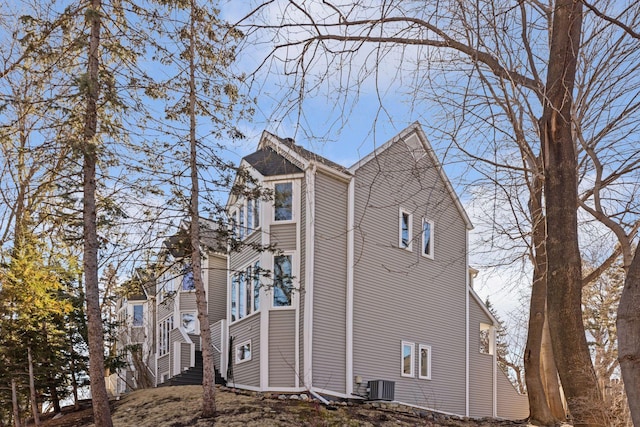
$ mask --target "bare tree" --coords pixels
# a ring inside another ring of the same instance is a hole
[[[461,158],[474,167],[483,164],[487,180],[499,183],[506,169],[523,178],[529,189],[529,227],[518,227],[525,236],[538,226],[529,244],[533,249],[537,295],[530,332],[542,338],[546,303],[554,354],[572,415],[578,424],[604,423],[601,401],[584,336],[580,303],[583,280],[578,242],[577,191],[581,181],[581,203],[591,204],[593,197],[591,176],[595,165],[575,136],[583,133],[598,152],[608,154],[607,164],[617,172],[602,180],[604,189],[635,175],[637,150],[629,149],[628,162],[613,158],[614,147],[623,152],[634,145],[621,143],[621,136],[637,134],[637,82],[630,70],[637,69],[637,41],[628,32],[597,15],[583,13],[580,1],[575,6],[564,1],[506,3],[494,2],[410,2],[384,1],[380,3],[357,1],[346,4],[297,2],[293,1],[264,3],[248,17],[255,31],[275,31],[273,51],[261,65],[267,68],[282,65],[294,83],[296,104],[284,103],[283,112],[293,109],[303,118],[302,99],[325,85],[341,97],[360,92],[367,78],[374,80],[373,90],[382,100],[385,89],[383,80],[385,64],[401,56],[400,68],[410,67],[411,99],[417,103],[435,99],[442,110],[442,120],[436,120],[430,132],[452,142],[463,152]],[[549,398],[536,393],[533,386],[528,393],[542,397],[532,404],[532,419],[549,423],[554,414],[540,408]],[[631,4],[615,16],[620,22],[635,23],[639,9]],[[536,338],[528,349],[536,353],[542,340]],[[598,4],[610,16],[611,4],[604,2]],[[255,19],[266,9],[269,19]],[[541,357],[530,365],[537,367],[544,363]],[[397,79],[407,75],[397,70]],[[636,214],[634,209],[627,210],[628,216]],[[615,199],[610,192],[607,203]],[[279,21],[268,20],[276,14]],[[384,104],[379,111],[387,114]],[[623,198],[632,204],[633,197]]]

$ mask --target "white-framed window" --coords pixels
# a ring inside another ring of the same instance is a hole
[[[182,328],[186,331],[184,332],[192,334],[198,333],[197,317],[195,312],[182,312],[181,315],[181,324]]]
[[[136,304],[138,305],[133,305],[133,313],[132,326],[137,327],[142,327],[144,322],[144,306],[140,304]]]
[[[412,249],[412,221],[413,217],[411,213],[401,208],[400,207],[399,214],[399,247],[411,251]]]
[[[191,291],[195,290],[195,284],[194,279],[193,270],[191,266],[187,266],[182,270],[181,285],[181,291]]]
[[[432,352],[431,350],[431,346],[422,344],[420,344],[418,354],[418,377],[421,379],[431,379],[431,356]]]
[[[415,344],[411,342],[402,341],[401,346],[401,376],[406,377],[414,377],[415,353],[414,355],[415,348]]]
[[[260,265],[259,260],[232,275],[231,280],[231,290],[230,294],[231,310],[231,321],[233,322],[243,318],[259,310],[260,306],[259,289],[260,291]]]
[[[274,184],[274,222],[287,221],[293,220],[293,182],[280,182]]]
[[[495,345],[494,340],[494,327],[488,324],[480,323],[479,334],[479,352],[483,354],[487,354],[491,355],[494,354],[494,349]]]
[[[159,344],[158,342],[159,355],[162,356],[169,352],[170,332],[174,327],[174,322],[173,315],[171,315],[159,323],[159,332],[158,336]]]
[[[429,258],[434,259],[434,222],[424,218],[422,220],[422,255]]]
[[[234,237],[242,240],[250,235],[260,227],[260,208],[261,204],[259,199],[243,199],[238,202],[237,209],[231,211],[229,215],[233,234]]]
[[[237,364],[245,362],[250,361],[252,357],[251,350],[251,339],[240,344],[236,345],[235,352],[235,363]]]
[[[293,292],[292,257],[291,255],[279,255],[274,257],[273,282],[273,307],[288,307],[292,305],[293,299]]]

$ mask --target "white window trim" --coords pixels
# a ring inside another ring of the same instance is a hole
[[[251,339],[250,339],[236,345],[235,348],[235,364],[241,364],[249,361],[252,360],[253,350]],[[246,345],[250,346],[249,347],[249,357],[241,360],[239,357],[238,352],[239,348],[244,346]]]
[[[494,355],[495,351],[495,326],[481,322],[479,326],[478,332],[478,336],[480,339],[480,332],[486,329],[489,333],[488,353],[482,352],[479,345],[478,350],[479,354],[490,355]]]
[[[413,235],[412,228],[413,218],[413,214],[403,208],[399,208],[399,226],[398,231],[399,235],[398,246],[400,248],[408,251],[412,251]],[[405,213],[408,217],[408,244],[405,246],[403,243],[402,235],[403,233],[403,216]]]
[[[415,377],[415,343],[406,341],[401,341],[401,377]],[[411,350],[410,363],[410,372],[405,374],[404,353],[405,346],[410,346]]]
[[[131,326],[135,328],[140,328],[144,327],[145,323],[145,313],[144,304],[140,303],[142,304],[132,304],[132,309]],[[135,324],[135,308],[137,307],[141,307],[142,309],[142,316],[141,323],[138,325]]]
[[[296,203],[297,197],[297,190],[298,186],[296,181],[290,179],[274,181],[270,183],[272,187],[273,193],[275,198],[275,186],[278,184],[287,183],[291,183],[291,220],[275,220],[275,200],[271,204],[271,216],[272,224],[287,224],[294,223],[297,219],[297,207]]]
[[[159,322],[158,345],[158,351],[159,357],[165,356],[171,352],[170,345],[171,337],[170,339],[171,332],[175,327],[175,319],[173,319],[173,314],[170,314],[163,319]],[[165,345],[163,347],[163,340],[162,340],[164,324],[170,320],[171,318],[171,328],[168,329],[167,332]],[[161,351],[166,348],[165,352]]]
[[[259,199],[249,199],[243,197],[240,198],[235,206],[229,210],[229,217],[231,224],[233,236],[240,241],[244,241],[261,229],[262,225],[262,219],[263,201]],[[258,226],[254,228],[256,220],[255,203],[256,200],[258,200],[259,208],[257,218]],[[252,209],[252,223],[249,225],[249,210]],[[241,211],[243,214],[243,219],[240,218]],[[289,221],[280,221],[284,223]],[[245,225],[242,228],[241,224]]]
[[[182,323],[182,319],[184,314],[190,314],[194,316],[195,324],[195,328],[194,332],[190,332],[193,334],[200,334],[199,321],[197,314],[197,311],[191,310],[184,310],[180,311],[180,327],[184,329],[185,333],[190,333],[183,328]]]
[[[418,352],[418,377],[422,379],[431,380],[431,367],[432,353],[432,349],[430,345],[420,344]],[[420,375],[422,374],[422,359],[421,354],[423,349],[428,349],[427,370],[427,376]]]
[[[253,309],[255,302],[255,296],[254,289],[255,285],[254,276],[254,272],[255,264],[259,262],[261,258],[257,258],[246,264],[243,268],[239,268],[229,276],[229,291],[227,303],[229,307],[229,322],[234,324],[250,317],[261,311],[261,307],[263,306],[263,301],[260,297],[259,306],[257,310]],[[236,296],[236,319],[232,321],[231,293],[233,289],[232,280],[233,282],[235,276],[241,273],[246,274],[248,268],[251,268],[252,273],[248,280],[251,280],[251,290],[250,307],[246,307],[246,312],[243,317],[239,317],[240,299],[240,288],[242,282],[238,280],[238,284]],[[263,285],[261,280],[260,280],[259,286]]]
[[[423,217],[421,225],[421,249],[420,249],[422,256],[430,259],[434,259],[434,222]],[[425,255],[424,251],[425,241],[424,224],[429,222],[430,226],[430,234],[429,238],[430,246],[430,253]]]
[[[296,256],[296,252],[292,251],[285,251],[279,254],[271,256],[272,271],[271,272],[272,278],[275,279],[275,256],[291,256],[291,274],[292,276],[291,281],[292,287],[291,304],[287,306],[276,306],[274,303],[275,287],[275,283],[272,281],[269,291],[269,305],[271,310],[289,310],[296,309],[297,305],[297,295],[299,292],[299,285],[298,280],[299,266],[297,263],[299,260],[299,256]]]

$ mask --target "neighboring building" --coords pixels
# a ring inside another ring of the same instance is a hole
[[[225,255],[222,250],[208,251],[205,269],[215,364],[229,385],[254,391],[309,392],[349,399],[383,399],[464,416],[528,417],[527,396],[520,396],[496,363],[495,332],[497,322],[472,289],[472,280],[468,263],[468,231],[473,227],[418,123],[414,124],[348,169],[296,145],[294,141],[263,132],[257,150],[243,159],[235,187],[248,190],[230,196],[227,204],[229,221],[236,240],[243,242]],[[156,284],[157,336],[156,380],[158,385],[194,365],[193,354],[199,345],[194,293],[188,286],[188,266],[184,265],[167,272]],[[273,198],[253,197],[252,184],[268,190]],[[252,183],[244,182],[248,172]],[[274,246],[278,251],[260,249]]]

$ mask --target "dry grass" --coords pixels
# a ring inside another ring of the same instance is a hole
[[[165,387],[135,391],[112,403],[112,415],[114,427],[156,427],[211,426],[240,427],[267,426],[310,426],[338,426],[342,427],[373,426],[385,427],[390,426],[527,426],[522,422],[511,422],[491,420],[470,420],[453,417],[446,417],[424,412],[406,412],[376,409],[366,405],[338,406],[332,410],[315,401],[279,400],[258,395],[219,390],[216,394],[216,402],[218,413],[216,420],[200,419],[201,399],[201,386],[183,386],[179,387]],[[66,413],[63,417],[43,423],[43,427],[84,427],[93,426],[91,408],[82,411]]]

